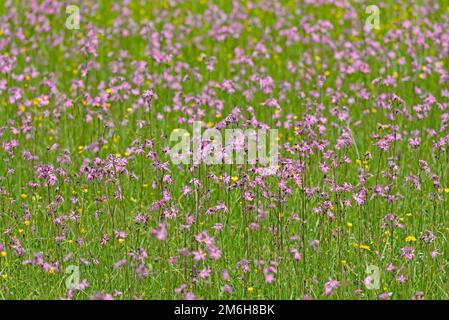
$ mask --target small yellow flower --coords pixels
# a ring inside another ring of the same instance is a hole
[[[414,242],[416,241],[416,237],[412,236],[407,236],[405,239],[406,242]]]
[[[28,220],[25,220],[24,224],[27,226],[28,226],[32,223]]]
[[[347,227],[350,228],[354,225],[350,222],[347,222]]]
[[[5,251],[1,251],[0,253],[0,257],[6,257],[7,256],[7,252]]]
[[[342,267],[345,268],[347,265],[347,261],[345,260],[341,260]]]
[[[371,250],[370,246],[366,245],[360,245],[360,248],[367,251],[371,251]]]
[[[3,280],[7,280],[8,276],[6,273],[2,273],[1,276]]]
[[[80,230],[81,233],[83,234],[87,232],[87,230],[86,229],[82,227]]]
[[[231,180],[235,182],[238,181],[238,177],[237,176],[233,176],[232,175]]]
[[[26,199],[28,197],[27,194],[21,194],[21,198],[24,199]]]
[[[449,188],[445,188],[444,191],[445,193],[449,193]]]
[[[248,287],[247,289],[248,293],[252,293],[254,290],[254,288],[252,287]]]
[[[54,267],[49,267],[51,268],[47,271],[51,274],[54,274],[55,272],[55,271]]]
[[[126,240],[122,238],[118,238],[118,240],[119,244],[123,244],[125,241]]]
[[[69,245],[70,244],[73,244],[74,241],[70,239],[71,240],[68,240]]]
[[[24,229],[18,229],[19,234],[20,234],[24,232]]]

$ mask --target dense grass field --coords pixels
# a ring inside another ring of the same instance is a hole
[[[0,299],[449,299],[449,1],[384,1],[312,0],[303,1],[123,0],[5,0],[0,2]],[[261,163],[225,164],[189,163],[175,165],[170,154],[170,135],[181,128],[191,133],[194,122],[200,122],[204,129],[268,128],[278,130],[278,163],[271,174],[260,173]],[[379,7],[377,29],[375,12],[365,9],[371,4]]]

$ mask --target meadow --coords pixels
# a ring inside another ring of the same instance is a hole
[[[0,299],[449,299],[449,147],[449,1],[422,1],[277,0],[241,1],[219,0],[122,0],[5,0],[0,2]],[[179,129],[192,133],[193,123],[200,123],[203,129],[277,129],[278,161],[272,172],[261,171],[262,163],[173,163],[170,136]]]

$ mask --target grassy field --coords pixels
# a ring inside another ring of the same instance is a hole
[[[47,0],[7,0],[0,2],[0,299],[448,299],[449,219],[449,1],[416,1],[399,5],[397,1],[241,1]],[[168,152],[172,130],[184,129],[191,133],[195,120],[206,128],[269,128],[279,130],[279,159],[275,175],[260,174],[260,164],[174,164]],[[379,6],[379,28],[366,27],[368,5]],[[75,11],[66,12],[67,5],[75,5]]]

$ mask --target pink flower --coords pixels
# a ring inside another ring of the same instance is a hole
[[[161,241],[165,240],[167,236],[167,232],[166,228],[165,223],[159,223],[157,229],[152,229],[151,232],[159,241]]]
[[[412,260],[415,256],[414,252],[414,248],[410,247],[405,247],[401,249],[401,257],[405,258],[407,260]]]
[[[335,289],[337,289],[340,285],[339,281],[329,278],[328,282],[325,283],[324,287],[325,295],[331,295]]]
[[[388,292],[383,292],[385,293],[381,293],[379,296],[379,299],[382,300],[388,300],[390,296]]]
[[[226,293],[232,293],[233,291],[232,287],[229,285],[225,285],[223,289],[223,292]]]

